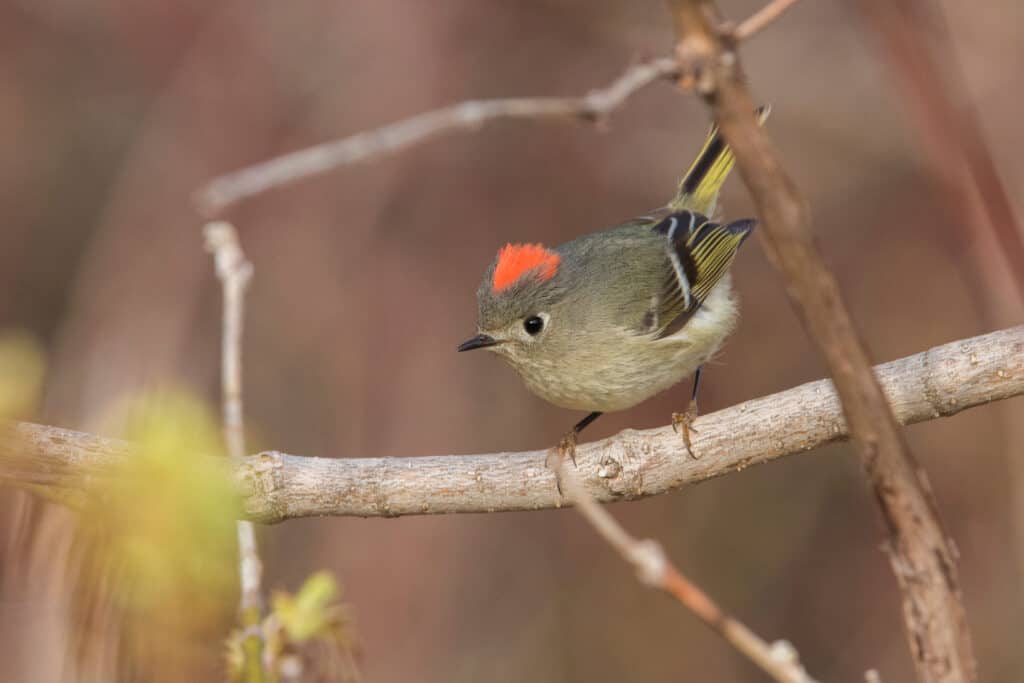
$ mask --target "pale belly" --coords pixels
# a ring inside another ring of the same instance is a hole
[[[673,386],[695,372],[697,368],[715,354],[735,325],[738,313],[728,280],[723,280],[710,295],[701,310],[675,335],[657,341],[623,330],[603,348],[601,353],[591,354],[586,362],[574,363],[569,367],[564,363],[532,368],[528,371],[517,367],[529,390],[549,402],[562,407],[587,411],[609,412],[627,409]]]

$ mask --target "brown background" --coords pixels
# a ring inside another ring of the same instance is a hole
[[[483,2],[478,0],[272,3],[6,1],[0,7],[0,325],[29,329],[46,344],[52,364],[43,420],[88,430],[113,400],[170,379],[216,398],[219,294],[188,195],[218,172],[465,98],[580,93],[609,81],[633,60],[670,50],[670,26],[663,2]],[[510,121],[262,195],[229,211],[257,271],[249,299],[245,354],[247,416],[264,447],[329,456],[403,456],[538,448],[551,444],[580,415],[550,407],[527,393],[511,370],[485,354],[456,355],[454,346],[475,330],[474,292],[484,268],[505,240],[559,242],[662,204],[699,145],[708,119],[702,103],[657,84],[616,113],[610,128]],[[763,676],[674,603],[642,587],[574,513],[550,512],[386,520],[331,519],[287,522],[262,536],[270,587],[293,587],[317,567],[336,571],[357,614],[367,681],[760,681]],[[742,49],[757,98],[775,105],[769,129],[813,207],[819,241],[874,358],[882,361],[1020,322],[1022,310],[997,248],[984,226],[958,221],[890,63],[856,3],[805,2]],[[759,633],[794,641],[810,671],[822,680],[858,681],[873,666],[890,682],[913,675],[876,513],[848,447],[833,447],[613,510],[634,532],[657,537],[689,575]],[[1020,633],[1024,625],[1024,430],[1019,399],[908,429],[909,441],[928,472],[960,553],[966,602],[984,681],[1019,681],[1024,675]],[[745,317],[705,377],[701,409],[706,412],[821,376],[823,371],[756,239],[743,250],[734,271]],[[979,110],[986,138],[1010,194],[1023,183],[1020,3],[998,0],[981,12],[946,2],[958,57]],[[31,598],[0,601],[0,654],[37,667],[37,680],[55,680],[60,646]],[[599,420],[587,437],[661,424],[689,398],[684,384],[633,410]],[[722,196],[727,217],[752,213],[744,188],[734,179]],[[745,17],[758,3],[725,2],[730,16]],[[17,507],[6,492],[2,510]]]

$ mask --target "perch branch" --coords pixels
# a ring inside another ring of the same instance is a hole
[[[252,277],[253,268],[241,249],[235,228],[226,222],[211,222],[204,229],[207,250],[213,254],[217,276],[221,280],[223,293],[222,347],[222,365],[221,372],[223,429],[229,455],[234,459],[241,459],[246,455],[244,430],[241,357],[245,291]],[[241,519],[237,524],[240,573],[240,614],[245,633],[243,641],[245,678],[247,682],[263,681],[263,636],[260,628],[263,606],[261,591],[262,563],[259,556],[253,522]]]
[[[633,537],[618,523],[608,510],[600,505],[587,491],[580,481],[574,467],[565,467],[565,460],[556,454],[553,459],[563,491],[583,516],[620,556],[636,570],[638,580],[643,584],[668,593],[772,678],[781,683],[815,683],[803,668],[795,648],[787,641],[766,642],[742,623],[726,613],[705,593],[685,577],[671,561],[660,544],[652,539],[640,540]]]
[[[549,451],[398,458],[319,458],[268,452],[234,462],[237,475],[246,490],[246,514],[256,521],[274,523],[293,518],[328,515],[375,516],[532,510],[561,506],[553,474],[544,464]],[[600,502],[628,500],[660,494],[780,457],[801,453],[847,438],[848,431],[831,381],[819,380],[698,417],[692,446],[702,457],[691,459],[670,427],[625,432],[577,447],[578,472],[587,491]],[[954,342],[876,367],[877,374],[900,423],[911,424],[954,414],[964,409],[1024,394],[1024,325]],[[105,468],[131,453],[131,444],[77,432],[27,423],[13,423],[0,438],[0,481],[74,497],[101,490]]]
[[[474,131],[487,123],[501,119],[560,119],[570,121],[602,122],[637,92],[658,80],[675,78],[680,70],[675,57],[664,57],[632,66],[606,87],[594,90],[581,97],[542,97],[471,100],[421,114],[381,127],[279,156],[214,178],[195,194],[195,204],[204,216],[216,215],[242,199],[348,165],[398,151],[442,134],[465,130]],[[733,34],[735,40],[747,39],[770,24],[797,0],[775,0],[737,27]]]
[[[976,680],[976,668],[957,575],[956,558],[938,519],[937,509],[922,469],[914,460],[898,422],[874,373],[833,278],[813,243],[809,204],[785,170],[765,131],[756,124],[754,104],[746,86],[732,40],[718,31],[721,21],[712,0],[672,0],[678,39],[677,51],[683,71],[680,83],[690,83],[710,103],[723,135],[735,153],[737,167],[752,196],[762,222],[760,234],[770,260],[783,275],[789,297],[825,359],[841,399],[843,412],[887,528],[889,557],[902,593],[904,621],[918,677],[923,682],[968,682]]]

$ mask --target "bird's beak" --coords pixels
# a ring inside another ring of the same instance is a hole
[[[456,351],[460,352],[493,346],[500,342],[487,334],[478,334],[459,345]]]

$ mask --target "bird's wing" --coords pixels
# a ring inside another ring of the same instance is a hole
[[[739,220],[725,225],[713,222],[703,215],[689,210],[682,210],[666,216],[650,228],[653,232],[664,236],[664,250],[668,265],[661,290],[652,300],[651,309],[646,312],[640,324],[641,331],[648,334],[654,332],[659,339],[672,335],[684,325],[700,307],[710,292],[728,270],[739,247],[755,226],[756,221],[752,219]]]

